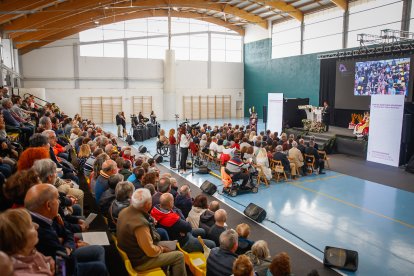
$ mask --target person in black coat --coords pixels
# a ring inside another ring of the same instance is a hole
[[[190,189],[188,185],[183,185],[180,189],[178,194],[175,199],[175,203],[174,205],[181,210],[185,218],[187,218],[190,211],[192,207],[193,203],[193,199],[191,198]]]
[[[330,116],[330,108],[326,100],[325,102],[324,100],[323,104],[324,106],[322,110],[322,121],[325,125],[325,131],[327,131],[329,130]]]
[[[290,163],[286,155],[282,152],[283,148],[281,145],[279,145],[276,147],[276,151],[274,155],[273,154],[273,159],[277,161],[281,161],[282,164],[284,168],[284,172],[285,171],[289,172],[290,170]]]
[[[211,250],[209,256],[207,260],[207,276],[229,276],[233,274],[232,270],[234,261],[236,260],[237,256],[235,253],[238,247],[238,236],[235,230],[231,229],[223,232],[220,237],[220,246],[215,248]]]
[[[325,174],[325,172],[323,172],[324,166],[324,160],[320,158],[319,153],[318,155],[318,150],[314,147],[315,143],[315,142],[311,140],[309,143],[309,145],[305,150],[305,154],[314,156],[316,168],[319,168],[319,174]]]

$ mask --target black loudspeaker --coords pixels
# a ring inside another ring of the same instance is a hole
[[[129,144],[127,145],[133,145],[134,143],[134,142],[131,135],[127,135],[127,136],[125,141]]]
[[[403,119],[402,134],[402,138],[401,142],[404,143],[411,143],[412,141],[411,137],[412,135],[412,126],[413,124],[412,119],[413,115],[411,114],[404,114]]]
[[[244,214],[250,218],[258,222],[262,222],[265,219],[266,215],[266,211],[262,208],[258,206],[253,203],[250,203],[246,208],[244,211]]]
[[[154,159],[156,163],[162,163],[163,162],[163,158],[160,154],[156,154],[153,156],[153,160]]]
[[[356,271],[358,268],[358,252],[356,251],[339,248],[327,246],[325,247],[324,256],[324,265],[331,267],[352,271]]]
[[[138,151],[141,153],[146,153],[147,152],[147,148],[143,145],[141,145],[140,147],[139,145]]]
[[[140,142],[144,141],[144,134],[143,129],[139,129],[135,128],[133,131],[133,137],[135,141],[142,141]]]
[[[205,181],[204,181],[202,185],[200,187],[201,190],[206,193],[210,195],[213,195],[217,190],[217,186],[216,186],[212,183],[207,180]]]
[[[267,106],[263,106],[263,123],[267,123]]]

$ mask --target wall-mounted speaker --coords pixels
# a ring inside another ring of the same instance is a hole
[[[268,118],[267,114],[267,110],[268,112],[267,106],[263,106],[263,123],[267,123],[267,116]]]

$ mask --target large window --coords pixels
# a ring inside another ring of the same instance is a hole
[[[397,0],[381,0],[371,1],[362,0],[349,3],[349,22],[348,43],[348,47],[358,47],[359,43],[357,40],[357,34],[364,33],[377,35],[379,36],[381,30],[386,29],[400,30],[401,26],[402,8],[404,2]]]
[[[343,13],[343,11],[339,8],[333,8],[327,10],[308,15],[305,16],[304,21],[305,27],[304,31],[303,52],[305,54],[334,50],[342,48]]]
[[[89,30],[80,33],[80,56],[110,57],[124,57],[124,51],[123,42],[126,41],[127,45],[127,54],[129,58],[142,58],[163,59],[165,55],[165,51],[168,47],[168,18],[148,18],[146,19],[138,19],[102,26]],[[242,62],[242,38],[235,32],[217,25],[198,20],[181,18],[171,18],[171,28],[172,34],[171,47],[175,50],[176,60],[196,60],[207,61],[209,56],[209,44],[211,45],[211,61],[236,62]],[[209,43],[209,33],[211,38],[211,43]],[[97,43],[90,44],[92,41]]]
[[[272,32],[272,58],[277,58],[289,56],[300,55],[301,41],[301,23],[296,20],[291,20],[289,21],[273,25]]]

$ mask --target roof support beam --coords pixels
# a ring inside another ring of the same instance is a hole
[[[29,42],[25,43],[22,41],[15,46],[19,49],[19,54],[24,54],[38,48],[48,44],[54,41],[67,37],[85,30],[93,28],[96,26],[93,22],[87,22],[81,25],[74,26],[68,29],[62,31],[58,31],[52,32],[48,35],[37,42]],[[171,11],[171,17],[191,18],[196,19],[215,24],[231,29],[237,32],[241,35],[244,35],[244,29],[224,21],[218,18],[212,16],[202,15],[197,13],[191,12],[181,12]],[[169,15],[167,10],[155,10],[153,11],[141,11],[120,15],[116,17],[117,22],[133,19],[153,17],[161,17]],[[114,23],[114,17],[108,17],[100,20],[100,24],[107,24]]]
[[[287,13],[292,17],[298,20],[299,21],[303,21],[304,16],[302,11],[301,11],[293,6],[282,1],[276,1],[278,2],[270,1],[264,1],[264,5],[272,7],[281,11]]]
[[[40,0],[32,1],[12,0],[5,0],[0,2],[0,9],[3,13],[0,16],[0,24],[3,24],[7,22],[16,18],[22,17],[24,15],[30,14],[31,11],[39,9],[47,6],[56,1],[57,0]]]
[[[343,10],[344,10],[344,11],[348,9],[348,1],[346,0],[331,0],[331,2],[332,2],[337,6]]]

